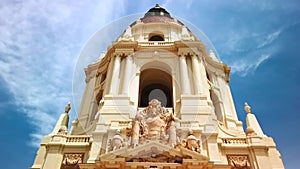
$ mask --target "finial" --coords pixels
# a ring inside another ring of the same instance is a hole
[[[249,103],[245,102],[245,107],[244,108],[247,113],[251,114],[251,107],[247,104]]]
[[[70,111],[71,107],[70,103],[69,101],[65,108],[65,113],[68,113]]]
[[[156,3],[155,8],[160,8],[160,6],[161,5],[157,4]]]

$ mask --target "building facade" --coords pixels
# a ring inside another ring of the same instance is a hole
[[[208,53],[205,45],[181,22],[173,17],[162,7],[156,5],[147,12],[143,17],[132,23],[108,49],[105,56],[85,69],[86,77],[86,87],[77,119],[72,122],[72,126],[68,129],[70,104],[66,105],[66,110],[60,117],[52,133],[44,137],[36,156],[32,169],[155,169],[275,169],[283,169],[284,167],[281,157],[272,138],[265,135],[249,105],[245,102],[245,107],[247,127],[245,132],[242,123],[238,118],[229,85],[230,68],[219,60],[211,49]]]

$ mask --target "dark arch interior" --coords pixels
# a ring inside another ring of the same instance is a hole
[[[142,71],[140,75],[139,97],[139,107],[146,107],[148,106],[148,102],[152,100],[152,99],[156,99],[160,101],[162,106],[167,107],[173,107],[173,97],[172,78],[170,74],[164,71],[157,69],[156,69],[150,68],[152,69],[147,69]]]
[[[151,84],[143,88],[141,95],[140,106],[141,107],[146,107],[148,106],[148,102],[152,100],[152,99],[156,99],[160,101],[162,105],[162,106],[167,107],[172,107],[172,104],[171,93],[168,87],[161,84]],[[162,91],[160,92],[155,92],[157,91]]]
[[[154,36],[153,36],[148,40],[151,41],[164,41],[164,38],[162,36],[156,35]]]

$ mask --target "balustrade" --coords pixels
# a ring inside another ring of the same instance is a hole
[[[245,138],[222,138],[222,143],[225,144],[247,144],[247,142]]]
[[[90,141],[90,137],[88,136],[68,136],[67,139],[67,141],[65,142],[70,143],[88,143]]]

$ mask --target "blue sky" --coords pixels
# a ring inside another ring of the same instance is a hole
[[[64,110],[65,104],[69,101],[73,102],[72,86],[73,76],[78,58],[85,45],[92,35],[117,19],[131,14],[144,13],[157,3],[164,7],[174,16],[179,17],[192,23],[204,32],[214,45],[220,59],[231,67],[231,87],[239,118],[244,121],[246,115],[243,110],[243,105],[246,100],[252,108],[266,134],[273,137],[282,155],[286,168],[291,169],[297,168],[298,153],[300,149],[298,142],[300,138],[299,125],[300,114],[298,106],[300,102],[300,59],[298,50],[300,46],[300,2],[293,0],[284,1],[276,0],[217,0],[213,1],[203,0],[156,1],[152,0],[138,1],[129,0],[125,1],[118,0],[102,1],[81,1],[11,0],[1,0],[0,5],[0,111],[2,134],[0,141],[1,161],[3,168],[9,168],[13,169],[28,168],[32,165],[41,137],[50,132],[59,116]],[[70,114],[72,120],[76,117],[76,111],[73,107]]]

